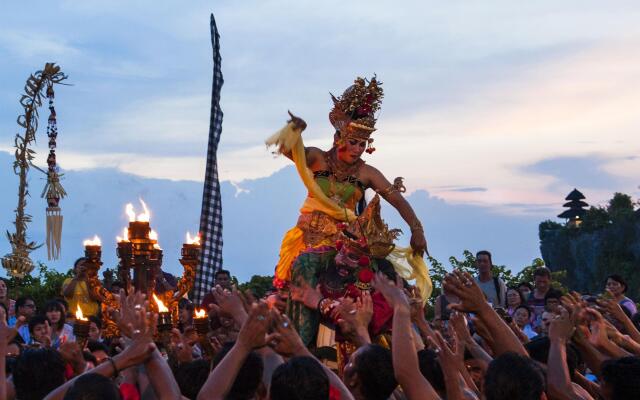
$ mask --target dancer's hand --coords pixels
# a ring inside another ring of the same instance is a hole
[[[307,123],[302,119],[294,115],[289,111],[288,110],[289,117],[290,115],[290,120],[286,121],[289,123],[293,123],[298,130],[303,131],[307,128]]]
[[[427,242],[423,230],[416,230],[412,232],[410,241],[410,245],[413,250],[414,255],[418,255],[423,256],[424,253],[429,254],[427,247]]]

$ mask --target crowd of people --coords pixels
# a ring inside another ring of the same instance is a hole
[[[493,276],[491,254],[482,250],[476,256],[477,276],[456,270],[446,276],[433,308],[425,306],[419,293],[408,282],[377,272],[373,278],[371,290],[354,301],[344,297],[334,309],[335,333],[354,346],[342,366],[336,366],[335,354],[303,341],[287,311],[290,303],[303,302],[313,288],[274,289],[259,299],[250,292],[242,293],[232,286],[229,272],[221,269],[216,276],[216,284],[199,305],[184,297],[179,303],[179,317],[171,331],[163,334],[156,329],[157,315],[152,312],[144,295],[124,292],[116,282],[120,305],[110,316],[117,322],[121,337],[104,337],[98,304],[88,291],[81,259],[76,264],[74,277],[64,282],[60,296],[40,305],[27,295],[10,300],[6,281],[0,280],[0,360],[0,398],[6,399],[346,399],[640,399],[640,332],[635,303],[625,295],[628,286],[620,275],[609,275],[599,296],[564,293],[551,285],[551,272],[543,266],[535,270],[533,281],[509,288],[499,276]],[[377,294],[392,310],[388,340],[383,341],[370,330]],[[73,335],[74,306],[88,311],[91,327],[84,349]],[[194,328],[194,312],[201,307],[208,312],[208,332],[205,336]]]

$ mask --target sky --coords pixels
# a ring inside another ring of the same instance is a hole
[[[502,215],[533,215],[549,219],[560,212],[564,196],[577,186],[592,204],[602,204],[618,190],[639,198],[640,142],[640,51],[640,7],[636,1],[538,1],[534,2],[342,1],[124,1],[63,1],[6,2],[0,17],[0,150],[11,151],[19,108],[18,99],[27,76],[50,60],[61,65],[71,85],[57,90],[59,164],[68,172],[110,167],[146,178],[199,181],[204,177],[212,70],[209,15],[214,12],[220,33],[225,83],[222,91],[223,131],[219,152],[220,176],[241,188],[244,180],[268,177],[289,164],[287,160],[273,157],[265,148],[263,140],[283,125],[289,109],[306,120],[309,126],[304,135],[306,144],[328,148],[332,134],[327,115],[331,105],[329,93],[339,94],[358,76],[376,76],[384,82],[385,96],[374,137],[377,152],[364,158],[390,178],[403,176],[410,194],[420,190],[451,205],[478,206]],[[46,142],[41,139],[37,148],[42,156]],[[11,189],[2,196],[15,196]]]

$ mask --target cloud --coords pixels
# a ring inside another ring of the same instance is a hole
[[[67,42],[63,38],[39,33],[35,33],[25,28],[25,31],[19,31],[4,29],[0,31],[0,48],[6,49],[9,53],[21,58],[31,60],[44,57],[51,57],[74,56],[80,54],[80,50]]]

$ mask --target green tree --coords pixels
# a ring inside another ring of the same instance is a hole
[[[65,279],[72,277],[72,270],[62,273],[49,268],[43,263],[38,263],[38,275],[29,274],[22,279],[12,278],[8,279],[9,294],[13,299],[22,296],[32,296],[38,308],[42,308],[47,301],[56,298],[62,297],[61,294],[62,285]]]
[[[266,293],[272,289],[273,276],[267,276],[253,275],[248,282],[242,283],[237,287],[242,291],[250,290],[256,298],[260,298],[264,297]]]
[[[628,221],[633,219],[634,209],[634,203],[631,197],[625,194],[616,192],[613,197],[609,202],[607,209],[609,216],[612,221]]]

